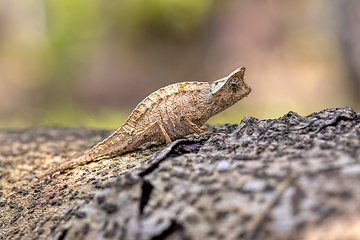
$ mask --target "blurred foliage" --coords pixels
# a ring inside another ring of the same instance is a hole
[[[71,127],[81,127],[85,126],[89,128],[98,129],[116,129],[124,123],[127,118],[129,114],[124,112],[113,109],[109,109],[103,108],[102,110],[95,113],[86,111],[83,107],[77,105],[73,102],[57,104],[45,109],[39,122],[39,126],[48,126]]]
[[[99,37],[105,34],[109,29],[117,34],[121,34],[133,39],[136,37],[142,38],[145,42],[144,34],[151,34],[154,30],[157,34],[162,33],[168,35],[183,36],[187,36],[198,30],[204,22],[208,19],[209,13],[213,4],[213,0],[199,0],[195,1],[189,0],[127,0],[107,2],[96,0],[92,1],[80,0],[53,0],[49,1],[44,1],[46,5],[46,12],[48,23],[48,30],[54,51],[60,53],[70,46],[80,42],[79,49],[70,49],[70,51],[76,53],[94,42],[90,41],[83,41]]]
[[[49,86],[45,87],[54,95],[55,104],[64,97],[65,89],[69,86],[66,82],[70,83],[73,80],[72,75],[79,69],[79,65],[88,52],[95,47],[96,43],[93,39],[101,35],[105,26],[99,11],[101,1],[71,0],[53,0],[49,1],[44,1],[45,5],[45,14],[47,26],[47,33],[49,44],[48,53],[51,66],[48,71],[49,76],[45,76]]]
[[[212,4],[213,0],[199,0],[195,1],[191,0],[125,0],[117,2],[116,10],[120,14],[113,14],[118,17],[117,22],[123,25],[129,32],[143,37],[144,34],[151,34],[153,30],[157,33],[165,33],[168,35],[175,35],[177,38],[181,36],[186,37],[198,30],[202,23],[207,20]]]

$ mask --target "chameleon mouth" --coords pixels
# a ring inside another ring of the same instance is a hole
[[[250,86],[246,85],[245,87],[246,91],[246,95],[249,95],[250,94],[252,90]]]
[[[249,93],[250,94],[252,90],[249,86],[246,86],[244,94],[243,93],[242,97],[248,97]]]

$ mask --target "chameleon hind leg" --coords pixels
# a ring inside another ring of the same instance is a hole
[[[142,131],[140,135],[142,135],[146,138],[150,138],[148,139],[154,138],[154,133],[158,133],[160,137],[161,137],[165,140],[166,144],[170,144],[172,141],[168,134],[167,133],[162,123],[158,121],[156,121],[156,122],[152,124],[144,130]]]

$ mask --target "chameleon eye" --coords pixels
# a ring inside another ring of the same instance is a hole
[[[241,87],[241,83],[239,79],[240,78],[235,77],[231,79],[230,79],[228,83],[228,87],[229,91],[234,92],[232,93],[236,93]]]

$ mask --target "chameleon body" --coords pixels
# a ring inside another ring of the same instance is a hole
[[[244,82],[245,66],[233,71],[229,76],[213,82],[186,82],[173,84],[160,89],[152,93],[141,102],[137,106],[122,126],[118,129],[110,136],[79,157],[64,163],[58,167],[49,171],[46,175],[50,175],[56,172],[74,168],[79,165],[125,153],[147,142],[154,141],[165,141],[168,145],[173,140],[195,132],[200,134],[205,131],[201,126],[212,116],[226,109],[248,95],[252,89]]]

